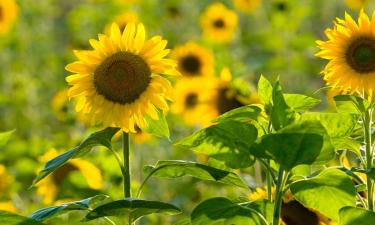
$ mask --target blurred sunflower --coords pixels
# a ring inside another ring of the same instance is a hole
[[[212,53],[207,49],[193,42],[189,42],[185,44],[175,47],[170,55],[177,61],[179,70],[184,76],[188,76],[192,77],[197,76],[209,76],[213,74],[214,70],[214,59]]]
[[[318,212],[307,208],[293,198],[292,192],[288,191],[284,193],[281,211],[281,224],[284,225],[335,225],[336,223]],[[255,201],[267,198],[267,191],[261,188],[258,188],[248,196],[251,201]],[[275,197],[275,187],[272,187],[272,192]]]
[[[134,142],[134,143],[139,144],[143,144],[149,141],[152,137],[149,133],[143,132],[140,128],[136,126],[135,128],[136,132],[137,133],[132,134],[131,137]]]
[[[121,34],[125,29],[126,25],[129,23],[138,23],[139,19],[138,16],[139,15],[134,12],[126,12],[117,16],[114,20],[114,21],[107,25],[105,29],[105,34],[107,34],[109,36],[111,32],[111,26],[113,22],[117,24],[119,27]]]
[[[68,112],[68,94],[67,96],[68,91],[69,90],[65,89],[57,92],[54,96],[51,101],[51,105],[56,118],[62,121],[66,120]]]
[[[14,179],[6,170],[5,166],[0,164],[0,181],[1,179],[0,186],[0,196],[2,196],[3,198],[3,194],[7,193]],[[17,211],[12,201],[7,200],[5,201],[0,201],[0,210],[15,212]]]
[[[37,194],[42,196],[44,204],[50,204],[54,202],[59,192],[59,187],[63,182],[72,172],[76,171],[81,172],[87,183],[90,188],[97,190],[101,188],[103,184],[102,176],[100,170],[96,166],[89,162],[81,159],[73,159],[59,168],[53,173],[45,178],[36,185],[37,189]],[[58,156],[58,152],[53,148],[48,150],[45,154],[39,157],[39,162],[44,163],[57,156]]]
[[[260,5],[262,1],[263,0],[233,0],[234,5],[237,10],[244,13],[250,13],[256,10]]]
[[[375,15],[374,13],[371,19],[361,10],[357,24],[349,14],[345,14],[345,18],[344,20],[337,18],[333,29],[326,29],[325,33],[328,39],[327,41],[317,41],[318,47],[322,50],[315,55],[321,58],[330,60],[322,72],[324,79],[329,86],[335,87],[343,91],[347,91],[351,93],[357,93],[364,96],[366,93],[370,99],[371,98],[375,87],[375,30],[372,28],[375,27]]]
[[[367,6],[369,1],[367,0],[345,0],[346,5],[350,8],[355,10],[359,10]]]
[[[209,78],[184,78],[179,80],[176,84],[174,92],[174,102],[171,108],[172,112],[176,114],[182,114],[185,122],[190,125],[194,125],[198,124],[204,126],[208,125],[215,116],[211,114],[215,112],[209,108],[209,103],[213,98],[215,93],[214,84],[213,80]]]
[[[170,100],[171,90],[171,83],[159,74],[176,76],[180,74],[176,69],[177,63],[173,60],[163,58],[169,53],[169,49],[165,49],[167,42],[159,36],[155,36],[150,39],[146,40],[145,30],[143,24],[139,24],[129,23],[122,34],[117,24],[112,25],[110,36],[104,35],[99,35],[99,41],[91,38],[90,43],[94,49],[89,51],[74,51],[79,60],[66,66],[67,70],[76,74],[68,76],[66,79],[71,86],[68,92],[69,98],[78,97],[79,99],[76,105],[76,111],[83,111],[86,117],[90,120],[92,124],[100,124],[106,127],[110,126],[119,127],[126,132],[135,132],[135,124],[142,129],[147,126],[144,116],[148,115],[153,119],[158,120],[158,115],[157,108],[166,112],[169,108],[166,100]]]
[[[210,5],[208,7],[203,14],[200,19],[200,24],[203,31],[203,35],[209,40],[213,42],[222,43],[227,43],[233,40],[235,32],[236,32],[238,24],[238,18],[235,12],[227,8],[221,3],[217,2]]]
[[[4,34],[8,32],[10,30],[14,23],[18,15],[18,6],[14,0],[1,0],[0,3],[0,34]]]

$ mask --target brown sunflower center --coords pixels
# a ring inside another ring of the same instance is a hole
[[[225,25],[224,21],[222,21],[224,20],[220,18],[215,20],[214,19],[213,25],[214,27],[219,28],[223,28]]]
[[[59,168],[54,172],[52,177],[53,179],[53,183],[57,185],[57,186],[63,183],[64,179],[68,177],[71,172],[76,171],[79,169],[73,165],[69,163],[67,163]]]
[[[304,207],[304,206],[295,200],[294,200],[287,203],[283,203],[282,205],[281,212],[281,217],[283,221],[284,221],[286,225],[319,225],[319,219],[317,215],[313,212]]]
[[[225,87],[218,90],[217,103],[217,109],[220,115],[231,110],[240,107],[245,105],[239,101],[234,97],[236,96],[228,96],[229,88]]]
[[[281,2],[277,2],[275,5],[275,8],[279,11],[286,11],[287,9],[287,4],[285,2],[279,1]]]
[[[181,66],[183,70],[189,73],[194,75],[198,73],[200,73],[199,72],[201,68],[201,63],[199,59],[195,56],[193,55],[189,55],[185,57],[184,57],[181,62]]]
[[[362,37],[353,41],[349,46],[346,52],[346,60],[349,65],[356,71],[359,73],[367,73],[375,71],[375,38]]]
[[[185,100],[185,104],[186,108],[193,108],[197,105],[198,101],[198,95],[195,93],[191,93],[187,95]]]
[[[94,73],[94,82],[97,92],[102,95],[108,100],[117,103],[124,104],[131,103],[138,99],[139,97],[147,88],[151,79],[151,70],[144,60],[140,56],[127,52],[118,52],[109,57],[98,66]]]

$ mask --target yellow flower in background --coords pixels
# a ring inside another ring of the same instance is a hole
[[[14,0],[1,0],[0,3],[0,34],[4,34],[8,32],[12,27],[18,15],[18,6]]]
[[[107,25],[105,29],[105,33],[108,35],[110,35],[111,31],[111,27],[113,22],[117,24],[119,27],[121,32],[123,32],[124,31],[127,24],[132,23],[138,23],[139,19],[137,14],[134,12],[126,12],[117,16],[114,20],[114,21]]]
[[[74,51],[75,55],[78,57],[79,61],[67,65],[66,69],[76,74],[67,77],[66,80],[71,86],[68,93],[69,98],[78,97],[79,99],[76,105],[76,111],[82,111],[92,124],[100,124],[106,127],[119,127],[126,132],[135,132],[135,124],[142,129],[147,126],[144,116],[148,115],[153,119],[158,120],[157,108],[165,112],[169,109],[167,101],[171,99],[171,85],[169,80],[160,75],[167,75],[176,76],[180,74],[176,69],[177,63],[173,60],[164,58],[170,51],[165,48],[168,42],[159,36],[155,36],[147,40],[143,24],[139,24],[129,23],[122,34],[117,24],[112,25],[110,36],[104,35],[99,35],[99,40],[91,39],[90,43],[94,50],[86,51]]]
[[[214,84],[213,79],[209,78],[197,77],[199,78],[185,78],[181,79],[176,83],[174,93],[174,103],[172,104],[171,111],[176,114],[180,114],[183,116],[185,123],[190,125],[194,125],[198,124],[204,126],[208,125],[214,117],[213,112],[209,107],[208,103],[212,100],[215,93]]]
[[[0,201],[0,210],[9,211],[7,212],[12,212],[16,213],[17,211],[17,210],[14,205],[12,201]]]
[[[322,50],[315,55],[329,61],[322,72],[327,85],[347,92],[363,95],[367,94],[370,99],[372,97],[375,86],[375,15],[374,13],[370,21],[369,17],[361,10],[357,24],[349,14],[345,14],[345,20],[337,18],[333,29],[326,29],[325,33],[328,39],[327,41],[317,41],[318,47]]]
[[[213,75],[214,69],[214,58],[211,52],[207,49],[193,42],[189,42],[185,44],[175,47],[171,53],[172,57],[176,60],[178,64],[178,68],[182,75],[191,77],[200,76],[209,76]]]
[[[235,32],[236,32],[238,24],[238,18],[235,12],[227,8],[221,3],[217,2],[210,5],[208,7],[201,17],[200,20],[200,24],[203,31],[203,35],[209,40],[213,42],[220,43],[227,43],[233,40]]]
[[[262,1],[263,0],[233,0],[234,5],[237,10],[244,13],[250,13],[256,10],[260,5]]]
[[[37,194],[41,196],[45,204],[50,204],[54,202],[59,192],[59,187],[63,182],[72,172],[77,171],[81,173],[85,179],[89,187],[96,190],[102,188],[103,184],[103,179],[100,170],[96,166],[89,162],[81,159],[73,159],[59,168],[53,173],[42,180],[36,185],[37,189]],[[59,155],[57,151],[53,148],[48,150],[45,154],[38,158],[41,163],[45,163],[50,160]]]
[[[350,8],[355,10],[359,10],[363,8],[368,5],[369,0],[345,0],[346,5]]]
[[[0,164],[0,198],[7,197],[6,194],[11,185],[14,180],[14,177],[9,174],[6,170],[6,168],[5,166]],[[17,210],[14,205],[12,201],[7,200],[5,201],[0,201],[0,210],[3,210],[12,212],[16,212]]]
[[[55,116],[61,121],[63,121],[67,118],[68,110],[68,94],[67,96],[68,91],[69,90],[65,89],[57,92],[54,96],[51,101],[51,105]]]

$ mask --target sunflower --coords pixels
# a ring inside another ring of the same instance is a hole
[[[14,23],[17,17],[18,13],[18,7],[15,1],[13,0],[1,0],[0,3],[0,34],[4,34],[8,32],[10,30]]]
[[[171,108],[172,112],[176,114],[182,114],[182,115],[186,124],[193,125],[198,124],[204,126],[208,125],[211,119],[214,118],[213,111],[209,107],[209,102],[213,99],[215,92],[213,79],[209,78],[203,78],[199,77],[197,78],[184,78],[179,80],[176,84],[174,94],[174,99],[175,101]]]
[[[209,6],[203,14],[200,19],[200,24],[203,30],[203,35],[208,39],[213,42],[222,43],[227,43],[231,41],[234,37],[238,24],[238,18],[235,12],[226,8],[222,3],[214,3]]]
[[[369,1],[367,0],[345,0],[346,5],[350,8],[355,10],[359,10],[363,8],[367,5]]]
[[[86,180],[89,187],[93,189],[97,190],[101,188],[103,184],[102,177],[100,170],[91,163],[87,161],[80,159],[73,159],[59,168],[53,173],[45,178],[37,184],[37,194],[42,196],[44,204],[50,204],[54,201],[57,196],[59,192],[59,187],[63,182],[72,172],[77,171],[81,172],[83,176]],[[59,155],[55,149],[51,148],[43,155],[39,159],[40,163],[45,163],[49,160]]]
[[[297,201],[294,198],[291,192],[289,190],[284,193],[283,200],[281,210],[281,224],[284,225],[336,225],[336,223],[318,212],[307,208]],[[266,189],[260,188],[256,188],[256,190],[248,195],[251,201],[255,201],[267,198],[267,193]],[[275,197],[276,188],[272,186],[272,193]]]
[[[68,91],[69,90],[65,89],[57,92],[53,97],[51,101],[51,105],[55,116],[56,116],[58,120],[62,121],[66,120],[68,113],[68,94],[67,96]]]
[[[137,23],[139,20],[138,15],[134,12],[126,12],[117,16],[114,20],[115,23],[118,24],[119,27],[121,32],[123,32],[124,31],[127,24],[130,23]],[[112,23],[111,23],[107,25],[105,29],[105,33],[109,36],[111,32],[111,27]]]
[[[193,42],[189,42],[185,44],[175,47],[170,55],[177,61],[179,71],[185,76],[193,77],[196,76],[209,76],[213,74],[214,70],[214,59],[212,53],[207,49]]]
[[[327,41],[317,41],[318,47],[322,50],[315,55],[321,58],[330,60],[322,72],[327,85],[335,87],[346,92],[359,94],[363,96],[367,94],[368,98],[372,97],[375,86],[375,14],[375,12],[371,19],[361,10],[357,24],[349,14],[345,14],[345,18],[344,20],[337,18],[333,29],[327,29],[325,33],[328,39]]]
[[[256,10],[260,5],[262,1],[263,0],[233,0],[233,1],[235,8],[241,12],[246,13],[250,13]]]
[[[137,126],[135,127],[136,133],[134,133],[131,137],[134,142],[134,143],[139,144],[143,144],[150,140],[151,140],[152,136],[148,133],[144,132],[138,127]]]
[[[66,70],[77,74],[68,76],[66,79],[71,86],[68,92],[69,98],[78,97],[79,99],[76,105],[76,111],[82,111],[92,124],[100,124],[104,126],[120,127],[124,132],[135,132],[135,124],[142,129],[147,126],[145,119],[147,115],[156,120],[158,119],[158,109],[166,112],[169,108],[166,100],[170,100],[171,90],[171,85],[169,81],[161,75],[180,75],[176,69],[177,63],[173,60],[164,58],[170,51],[164,48],[168,42],[159,36],[155,36],[145,41],[145,30],[143,24],[139,24],[129,23],[122,34],[117,24],[112,25],[110,36],[99,34],[99,41],[91,38],[90,43],[94,49],[89,51],[74,51],[79,60],[66,66]]]
[[[5,167],[5,166],[0,164],[0,181],[1,179],[0,186],[0,196],[3,197],[3,194],[8,192],[9,189],[11,185],[14,180],[13,176],[10,175],[7,171]],[[0,210],[15,212],[17,211],[12,201],[6,200],[4,201],[0,201]]]

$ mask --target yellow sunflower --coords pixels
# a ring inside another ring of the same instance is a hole
[[[345,14],[345,18],[344,20],[337,18],[333,29],[327,29],[325,33],[328,39],[327,41],[317,41],[318,47],[322,50],[315,55],[315,56],[330,60],[322,72],[327,85],[335,87],[343,91],[360,94],[362,96],[366,95],[370,98],[372,97],[375,86],[375,12],[372,16],[371,21],[362,9],[357,24],[349,14]]]
[[[8,32],[12,27],[18,15],[18,6],[14,0],[1,0],[0,3],[0,34],[4,34]]]
[[[363,8],[367,5],[369,1],[367,0],[345,0],[346,5],[350,8],[355,10],[359,10]]]
[[[289,190],[284,193],[283,200],[281,210],[281,224],[284,225],[335,225],[337,223],[324,216],[320,213],[311,209],[307,208],[297,201],[294,198],[291,192]],[[267,193],[266,189],[260,188],[256,188],[256,190],[248,195],[251,201],[255,201],[267,198]],[[272,193],[275,198],[276,188],[272,187]]]
[[[176,84],[174,92],[174,103],[171,108],[172,112],[176,114],[181,114],[183,117],[186,124],[193,125],[200,125],[204,126],[208,125],[214,116],[212,113],[214,113],[209,106],[209,102],[213,99],[215,92],[213,79],[207,78],[197,77],[199,78],[184,78],[179,80]]]
[[[203,14],[200,19],[200,24],[203,31],[203,35],[209,40],[213,42],[222,43],[227,43],[233,40],[235,32],[236,32],[238,24],[238,18],[235,12],[227,8],[221,3],[214,3],[209,6]]]
[[[237,10],[244,13],[250,13],[255,11],[260,5],[262,1],[263,0],[233,0],[234,5]]]
[[[130,23],[138,23],[139,19],[137,14],[134,12],[126,12],[117,16],[114,20],[115,23],[118,24],[119,27],[121,32],[123,32],[124,31],[127,24]],[[111,32],[111,27],[112,23],[111,23],[107,25],[105,29],[105,33],[109,36]]]
[[[89,187],[96,190],[100,189],[103,185],[103,181],[102,176],[100,170],[96,166],[89,162],[81,159],[73,159],[59,168],[53,173],[45,178],[36,185],[37,189],[37,194],[41,196],[45,204],[50,204],[54,202],[59,192],[59,187],[62,183],[71,173],[75,171],[79,171],[83,176],[86,180]],[[45,154],[38,158],[41,163],[45,163],[49,160],[57,156],[58,156],[58,152],[53,148],[48,150]]]
[[[214,59],[212,53],[207,49],[193,42],[189,42],[185,44],[175,47],[170,55],[177,61],[179,71],[185,76],[193,77],[198,76],[209,76],[213,75],[214,69]]]
[[[68,94],[67,96],[68,91],[69,90],[65,89],[57,92],[53,97],[51,101],[51,105],[54,113],[58,120],[63,121],[67,118],[68,110]]]
[[[0,181],[1,179],[0,186],[0,196],[1,198],[6,197],[6,194],[11,185],[14,180],[13,176],[10,175],[6,170],[5,166],[4,166],[0,164]],[[17,211],[12,201],[8,200],[4,200],[6,201],[0,201],[0,210],[10,211],[11,212],[15,212]]]
[[[79,61],[67,65],[66,69],[71,72],[76,73],[65,78],[71,86],[68,92],[69,98],[78,97],[79,99],[76,105],[76,111],[82,111],[92,124],[100,124],[104,126],[120,127],[124,132],[135,132],[135,124],[142,129],[147,126],[144,116],[148,115],[153,119],[158,120],[157,108],[165,112],[169,109],[167,102],[170,98],[171,92],[171,83],[161,75],[180,75],[176,69],[177,63],[173,60],[163,58],[169,53],[169,49],[165,49],[167,42],[159,36],[155,36],[150,39],[146,40],[145,30],[143,24],[139,24],[129,23],[122,34],[117,24],[113,24],[111,28],[111,36],[99,34],[99,40],[91,39],[90,43],[94,49],[89,51],[75,51],[75,55],[78,57]]]

